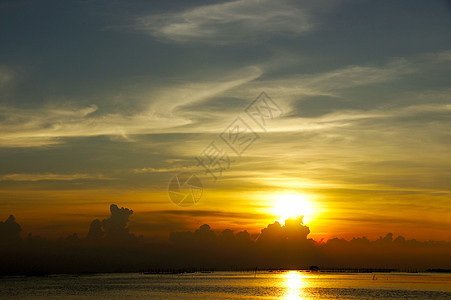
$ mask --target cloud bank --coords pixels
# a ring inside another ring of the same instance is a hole
[[[5,222],[0,222],[1,264],[0,275],[101,272],[137,272],[151,269],[178,268],[232,270],[243,269],[306,269],[311,265],[316,265],[322,269],[339,268],[366,268],[405,269],[450,268],[448,256],[451,247],[451,243],[442,242],[407,240],[401,236],[396,237],[391,233],[371,242],[365,237],[356,237],[349,241],[337,238],[319,242],[307,237],[311,230],[302,222],[302,218],[287,219],[284,225],[276,222],[262,229],[258,237],[253,237],[245,230],[235,232],[229,229],[214,231],[209,225],[204,224],[194,231],[171,232],[168,240],[160,242],[151,242],[142,237],[138,238],[128,232],[127,224],[134,211],[112,204],[110,208],[111,216],[103,221],[93,220],[87,238],[79,238],[76,233],[52,242],[30,234],[24,241],[20,237],[20,227],[11,215]]]

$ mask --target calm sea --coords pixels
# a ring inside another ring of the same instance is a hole
[[[105,299],[143,298],[168,299],[205,298],[210,299],[380,299],[451,299],[451,274],[407,273],[348,274],[332,273],[313,273],[292,271],[282,272],[223,272],[168,275],[120,274],[105,274],[76,276],[72,275],[64,275],[41,277],[10,277],[0,278],[0,298],[5,299],[84,299],[88,298]]]

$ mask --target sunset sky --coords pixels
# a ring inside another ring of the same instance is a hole
[[[291,214],[304,214],[313,239],[362,236],[374,239],[389,232],[421,240],[451,240],[451,5],[445,1],[273,1],[266,0],[200,1],[31,1],[0,1],[0,221],[13,214],[26,233],[58,238],[76,232],[85,237],[92,219],[108,217],[111,203],[134,210],[129,231],[149,236],[196,228],[205,223],[218,230],[229,228],[257,233],[268,224]],[[179,172],[196,173],[205,187],[199,203],[189,207],[180,207],[169,201],[168,181]],[[258,137],[240,156],[233,152],[220,136],[239,116]],[[199,166],[196,159],[213,142],[231,158],[230,166],[216,181]],[[283,112],[261,127],[244,111],[264,91]]]

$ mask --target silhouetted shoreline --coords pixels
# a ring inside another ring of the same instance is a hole
[[[118,274],[131,273],[147,275],[168,275],[191,274],[213,274],[217,272],[260,273],[285,272],[293,271],[322,274],[332,273],[365,274],[383,274],[392,273],[409,274],[414,273],[418,274],[437,273],[451,273],[451,269],[428,269],[424,270],[410,269],[406,270],[402,269],[367,268],[327,268],[316,271],[312,271],[308,269],[284,269],[280,268],[274,269],[237,268],[233,269],[222,269],[182,268],[158,268],[154,269],[150,269],[131,272],[88,272],[66,273],[56,273],[34,272],[10,275],[0,274],[0,278],[29,277],[66,276],[83,276],[107,274]]]

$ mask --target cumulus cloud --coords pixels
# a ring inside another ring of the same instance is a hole
[[[16,223],[14,215],[10,215],[5,222],[0,222],[0,244],[13,244],[17,243],[21,240],[20,235],[21,230],[22,232],[21,226],[17,223]]]
[[[174,13],[158,14],[138,17],[134,29],[143,31],[155,37],[181,43],[188,42],[202,42],[218,44],[223,44],[247,41],[257,41],[283,35],[300,35],[312,31],[317,24],[314,14],[332,6],[331,2],[317,1],[305,1],[301,2],[291,1],[247,0],[239,0],[201,6]]]
[[[310,231],[300,218],[287,219],[284,226],[276,222],[261,230],[260,235],[252,236],[245,230],[235,231],[227,229],[218,232],[205,223],[192,231],[172,231],[168,239],[148,244],[144,238],[139,239],[129,232],[127,226],[134,211],[114,205],[110,206],[111,216],[103,221],[95,220],[91,223],[89,234],[86,239],[79,239],[76,234],[53,241],[30,235],[21,243],[20,234],[21,228],[12,215],[4,222],[0,222],[0,241],[10,247],[0,247],[0,261],[3,267],[0,274],[26,274],[30,272],[49,273],[114,272],[138,272],[146,269],[195,267],[200,268],[232,269],[277,268],[307,268],[311,265],[316,265],[322,268],[416,268],[420,269],[433,268],[450,268],[449,255],[451,243],[435,241],[419,242],[389,233],[373,241],[365,237],[355,237],[350,240],[339,238],[333,238],[327,241],[316,241],[307,237]]]
[[[264,243],[279,244],[287,241],[290,242],[302,242],[307,240],[307,237],[310,232],[309,227],[303,224],[303,216],[296,218],[289,218],[285,221],[285,225],[283,226],[278,222],[274,222],[273,224],[269,224],[266,228],[262,229],[257,242]]]
[[[94,240],[99,239],[105,237],[107,241],[116,242],[127,240],[134,238],[134,235],[129,233],[128,225],[130,216],[133,214],[133,210],[123,207],[119,208],[116,204],[111,204],[110,209],[110,217],[101,221],[97,219],[92,222],[87,236],[88,239]]]

